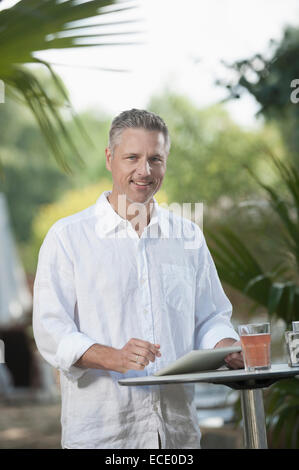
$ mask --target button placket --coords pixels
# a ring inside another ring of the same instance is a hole
[[[139,285],[141,293],[141,309],[143,316],[144,331],[145,337],[143,338],[151,343],[155,343],[154,331],[152,311],[150,290],[149,286],[148,277],[148,263],[146,253],[146,238],[139,240],[138,247],[138,255],[139,277]],[[147,368],[149,374],[152,373],[155,364],[150,362]]]

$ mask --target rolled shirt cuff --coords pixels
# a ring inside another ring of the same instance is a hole
[[[201,337],[200,345],[200,349],[213,349],[217,343],[223,339],[227,338],[231,338],[236,340],[236,342],[240,340],[239,336],[234,329],[227,326],[216,327],[216,325],[214,328],[206,332],[202,338]]]
[[[63,337],[63,338],[60,342],[55,357],[55,361],[59,370],[71,380],[74,381],[78,380],[86,371],[87,369],[82,368],[72,365],[77,362],[84,353],[94,344],[97,342],[95,341],[84,334],[79,332],[73,332]]]

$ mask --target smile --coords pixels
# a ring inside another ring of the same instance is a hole
[[[151,185],[152,184],[151,182],[145,183],[146,182],[131,181],[131,184],[132,182],[135,186],[142,187],[146,187]]]

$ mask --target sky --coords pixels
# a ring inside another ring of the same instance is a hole
[[[167,89],[187,95],[197,107],[204,107],[218,102],[227,96],[225,89],[215,85],[215,79],[226,79],[228,72],[221,62],[231,63],[239,59],[249,58],[256,53],[267,53],[270,39],[281,39],[284,27],[288,24],[299,26],[299,4],[297,0],[184,0],[136,0],[137,8],[113,17],[114,20],[127,19],[139,19],[139,23],[118,27],[105,26],[105,31],[142,31],[142,33],[131,36],[122,36],[122,40],[138,40],[141,44],[126,46],[100,47],[78,50],[42,52],[39,56],[55,64],[54,68],[63,79],[68,88],[73,105],[78,112],[91,108],[115,115],[124,110],[135,107],[146,108],[151,96]],[[256,125],[255,113],[259,110],[256,102],[248,95],[244,95],[241,99],[225,105],[236,122],[247,127]],[[102,70],[103,68],[126,69],[123,73]],[[112,15],[106,15],[105,21],[111,21]]]

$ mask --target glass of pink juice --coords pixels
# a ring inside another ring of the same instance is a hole
[[[238,327],[244,359],[245,369],[249,371],[263,370],[270,369],[271,365],[270,348],[271,340],[270,323],[258,323],[254,324],[241,325]]]

